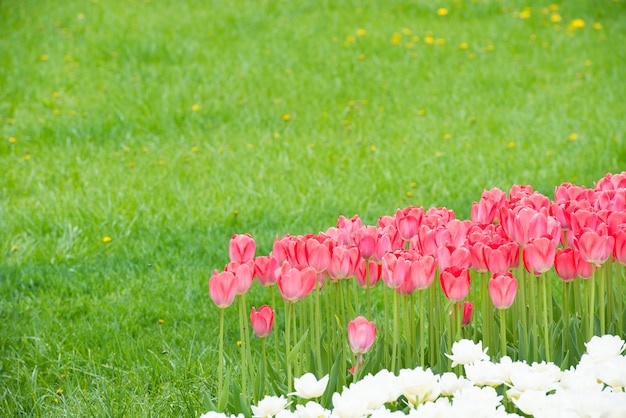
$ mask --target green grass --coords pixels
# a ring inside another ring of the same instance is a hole
[[[0,321],[0,411],[7,416],[196,416],[205,411],[214,385],[218,311],[211,303],[206,287],[209,275],[228,261],[227,245],[231,234],[249,232],[257,239],[259,255],[268,253],[275,236],[321,231],[334,224],[339,215],[360,214],[366,224],[407,205],[447,206],[464,219],[484,188],[529,184],[551,197],[555,185],[567,181],[590,186],[605,173],[622,171],[626,166],[625,128],[626,2],[619,0],[557,2],[561,23],[551,23],[548,1],[417,1],[358,2],[238,1],[233,3],[193,1],[6,1],[0,2]],[[234,314],[226,345],[237,339]],[[572,31],[566,26],[578,17],[586,27]],[[526,5],[533,9],[527,20],[518,15]],[[437,16],[438,7],[448,7],[448,16]],[[398,46],[391,42],[396,32],[402,37]]]

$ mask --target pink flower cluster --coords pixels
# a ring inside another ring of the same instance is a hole
[[[255,277],[262,286],[276,285],[285,301],[294,302],[304,298],[316,288],[321,289],[327,283],[354,277],[362,288],[375,287],[381,278],[385,285],[404,295],[430,287],[439,271],[438,279],[445,296],[454,301],[464,300],[470,291],[470,269],[491,274],[490,293],[495,306],[501,308],[511,306],[518,285],[510,272],[522,261],[526,270],[535,275],[543,274],[553,268],[564,281],[590,277],[593,270],[609,259],[626,265],[626,171],[618,174],[607,174],[591,188],[565,183],[556,187],[553,200],[533,190],[531,186],[514,185],[508,194],[496,188],[484,191],[478,202],[472,203],[471,220],[457,220],[453,211],[446,208],[407,207],[390,216],[381,216],[376,225],[364,225],[358,215],[348,218],[341,216],[335,226],[319,233],[299,236],[287,235],[276,239],[269,255],[255,256],[255,240],[248,234],[232,236],[229,247],[230,262],[222,272],[215,270],[209,281],[210,294],[217,307],[224,308],[231,304],[235,295],[247,292]]]

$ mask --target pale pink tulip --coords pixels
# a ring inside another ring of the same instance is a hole
[[[209,290],[210,296],[213,301],[219,308],[224,309],[232,304],[236,295],[237,289],[237,280],[235,276],[232,272],[226,272],[228,271],[220,272],[215,269],[209,281]]]
[[[356,355],[367,353],[373,344],[376,334],[376,328],[373,322],[368,321],[365,317],[360,316],[349,322],[348,327],[348,337],[351,350]]]
[[[229,254],[231,262],[244,263],[253,260],[255,253],[256,249],[256,245],[255,241],[250,234],[236,234],[232,236],[229,245]]]
[[[348,246],[338,246],[333,248],[329,265],[327,270],[329,275],[332,280],[337,280],[354,276],[360,257],[360,252],[357,246],[352,245]]]
[[[317,275],[315,271],[312,267],[307,267],[301,270],[290,266],[286,260],[280,268],[276,270],[277,284],[282,297],[286,301],[291,302],[295,302],[307,296],[315,287],[317,279]]]
[[[276,283],[276,277],[275,272],[279,265],[277,259],[271,254],[268,256],[259,256],[255,257],[254,262],[254,272],[255,276],[261,285],[266,286],[272,285]]]
[[[602,224],[603,228],[598,227],[598,231],[587,229],[575,238],[575,245],[580,253],[582,259],[597,266],[605,262],[612,255],[614,243],[614,238],[608,234],[607,228],[605,224]]]
[[[526,246],[523,250],[523,259],[526,270],[538,276],[550,270],[554,263],[554,256],[558,243],[546,236],[546,237],[535,238],[528,242]]]
[[[488,283],[489,291],[491,299],[495,308],[500,309],[506,309],[513,305],[516,294],[518,285],[517,281],[510,272],[506,273],[497,273],[492,276]]]
[[[258,311],[253,307],[250,314],[250,319],[252,328],[254,332],[258,337],[263,338],[267,337],[271,332],[273,327],[274,317],[274,311],[270,307],[266,305],[262,305]]]

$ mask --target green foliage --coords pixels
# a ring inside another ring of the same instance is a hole
[[[231,234],[249,232],[257,239],[259,253],[269,253],[275,235],[317,232],[335,224],[337,216],[358,213],[367,224],[408,205],[447,206],[465,219],[483,189],[525,183],[550,196],[555,185],[565,181],[589,185],[607,172],[626,168],[624,80],[626,29],[624,2],[570,1],[551,11],[549,2],[492,1],[442,2],[394,0],[383,2],[330,1],[310,2],[269,1],[201,2],[114,1],[70,2],[6,0],[0,3],[0,316],[0,409],[6,416],[198,416],[216,402],[236,404],[241,399],[208,398],[216,391],[218,315],[206,292],[208,275],[228,262],[227,244]],[[227,315],[226,354],[234,365],[238,329],[236,315]],[[570,321],[571,348],[584,338]],[[227,388],[237,388],[238,370],[229,370]],[[265,294],[252,291],[250,304],[268,303]],[[584,19],[584,28],[567,29],[574,19]],[[520,15],[526,5],[533,10],[526,19]],[[436,14],[439,6],[449,9],[446,17]]]

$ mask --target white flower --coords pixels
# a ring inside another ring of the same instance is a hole
[[[546,392],[541,390],[527,390],[520,393],[518,397],[511,398],[516,407],[526,414],[532,415],[538,410],[546,406],[547,404],[546,396]]]
[[[481,388],[473,386],[461,390],[456,393],[453,399],[452,404],[455,409],[466,411],[474,411],[470,416],[491,416],[499,405],[503,397],[497,394],[496,390],[489,386]]]
[[[268,418],[273,417],[282,411],[285,410],[288,404],[288,400],[282,396],[278,397],[274,396],[267,396],[259,402],[256,406],[251,406],[253,417],[258,418]]]
[[[423,370],[420,366],[412,370],[410,369],[401,369],[398,376],[398,382],[400,386],[402,393],[413,406],[429,401],[433,401],[437,399],[441,392],[441,388],[438,377],[434,375],[430,369]]]
[[[478,361],[485,360],[489,360],[489,357],[486,353],[488,348],[482,349],[482,342],[475,343],[470,340],[464,339],[452,344],[452,355],[446,353],[445,355],[452,360],[452,366],[471,364]]]
[[[392,373],[384,370],[373,376],[369,374],[359,381],[350,385],[350,389],[362,399],[367,409],[371,410],[375,410],[382,406],[388,402],[394,402],[402,393],[397,382],[397,377]]]
[[[587,354],[597,363],[612,359],[620,355],[626,348],[626,343],[619,336],[605,335],[601,337],[593,336],[589,342],[585,343],[587,350]]]
[[[300,418],[325,418],[330,416],[330,411],[326,409],[318,403],[312,401],[308,401],[306,405],[296,405],[296,415]]]
[[[309,399],[321,397],[325,390],[329,380],[329,375],[324,376],[318,381],[314,374],[310,373],[307,373],[299,378],[294,379],[294,387],[295,391],[289,395],[296,395],[304,399]]]
[[[474,385],[469,380],[462,376],[457,377],[453,372],[447,372],[442,375],[439,378],[440,385],[441,389],[441,394],[444,396],[451,396],[458,391],[464,388],[469,387]]]
[[[623,391],[626,386],[626,356],[619,356],[615,358],[597,365],[596,370],[597,378],[607,385],[615,389],[620,389]]]
[[[464,367],[467,379],[476,385],[481,386],[498,386],[502,384],[506,381],[506,377],[502,367],[498,364],[492,363],[489,361],[482,361],[466,365]]]
[[[348,388],[345,388],[341,394],[337,393],[333,394],[332,401],[334,408],[330,417],[345,418],[360,418],[366,415],[369,411],[367,405],[357,392]]]

